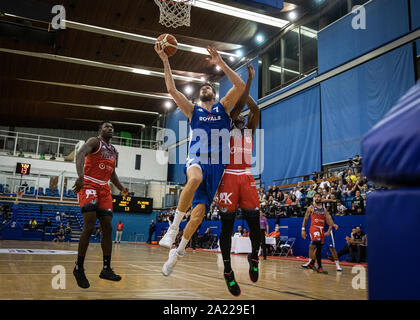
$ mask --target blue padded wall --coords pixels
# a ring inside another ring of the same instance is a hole
[[[412,30],[416,30],[416,29],[420,28],[420,1],[418,0],[410,0],[411,14]]]
[[[116,212],[113,214],[112,225],[113,227],[112,238],[114,242],[116,235],[116,225],[121,221],[124,225],[123,233],[121,240],[124,241],[130,241],[128,240],[134,241],[129,237],[135,232],[138,234],[143,234],[145,237],[144,241],[146,241],[148,236],[149,225],[153,219],[156,224],[156,212],[152,212],[151,214],[140,214],[120,213]]]
[[[169,129],[174,131],[176,135],[176,141],[173,142],[176,142],[185,139],[188,137],[189,130],[188,119],[185,115],[181,110],[181,109],[177,107],[176,109],[167,115],[166,120],[166,129]],[[183,124],[187,123],[186,127],[182,127],[181,130],[179,129],[180,123],[181,121]],[[171,143],[168,144],[171,145]]]
[[[361,153],[361,140],[364,134],[385,115],[398,100],[415,82],[413,59],[413,52],[411,44],[407,44],[384,55],[321,83],[322,113],[323,164],[346,159]]]
[[[262,173],[262,180],[267,186],[273,184],[273,180],[281,178],[303,175],[320,170],[321,166],[320,141],[320,98],[319,86],[316,86],[262,110],[261,115],[261,125],[264,130],[264,169]]]
[[[416,239],[420,222],[420,188],[377,191],[368,195],[367,209],[368,245],[368,256],[369,266],[368,271],[369,299],[420,299],[420,274],[418,270],[418,263],[420,259],[420,253]]]
[[[352,26],[352,21],[357,14],[351,13],[322,30],[318,34],[318,72],[321,74],[360,56],[404,35],[409,32],[408,0],[374,0],[365,4],[366,14],[366,29],[355,30]]]

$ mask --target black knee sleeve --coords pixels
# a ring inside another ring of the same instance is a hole
[[[230,260],[231,240],[231,236],[232,236],[235,219],[236,213],[234,212],[227,212],[221,214],[221,224],[220,243],[220,247],[222,254],[223,260]]]

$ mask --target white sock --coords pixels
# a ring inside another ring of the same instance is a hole
[[[179,227],[179,225],[183,218],[185,214],[186,213],[179,211],[177,208],[173,222],[170,227],[173,229],[178,229]]]
[[[337,269],[338,268],[340,268],[340,265],[338,259],[337,261],[335,261]]]
[[[309,260],[306,265],[309,265],[312,261],[312,259],[309,259]]]
[[[182,256],[185,254],[185,250],[187,243],[188,245],[189,240],[185,239],[184,236],[183,236],[180,243],[179,244],[178,248],[177,249],[177,253]]]

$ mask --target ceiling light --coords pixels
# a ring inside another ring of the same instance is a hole
[[[232,63],[233,62],[235,61],[235,58],[232,56],[230,56],[229,59]]]
[[[291,21],[292,19],[292,21],[296,19],[297,17],[297,15],[295,11],[291,11],[293,12],[290,12],[288,16]]]
[[[191,5],[204,9],[227,15],[234,16],[243,19],[257,22],[263,24],[270,25],[275,27],[282,28],[290,22],[288,21],[261,14],[251,11],[241,9],[212,1],[206,0],[195,0]]]
[[[257,40],[255,41],[259,44],[261,44],[264,40],[264,36],[262,34],[258,34],[255,39]]]
[[[104,106],[99,106],[99,109],[113,111],[115,111],[115,108],[114,107]]]
[[[169,101],[168,100],[165,104],[165,106],[168,110],[169,109],[172,107],[172,103]]]
[[[192,87],[190,86],[186,86],[184,90],[186,94],[191,94],[193,91]]]
[[[242,50],[238,50],[235,52],[237,57],[239,57],[239,58],[243,56],[243,51]]]
[[[202,77],[200,78],[201,82],[206,82],[206,78],[204,77]]]
[[[220,66],[216,65],[216,70],[219,71],[221,70]]]

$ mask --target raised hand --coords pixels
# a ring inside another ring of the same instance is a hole
[[[249,62],[248,61],[247,66],[248,74],[250,79],[253,79],[255,75],[255,71],[253,65]]]
[[[205,59],[207,60],[212,64],[216,65],[221,66],[224,62],[220,55],[214,47],[208,46],[207,49],[211,57]]]
[[[159,42],[157,40],[154,46],[154,48],[157,54],[158,54],[162,61],[164,61],[168,59],[168,56],[167,55],[162,48]]]

